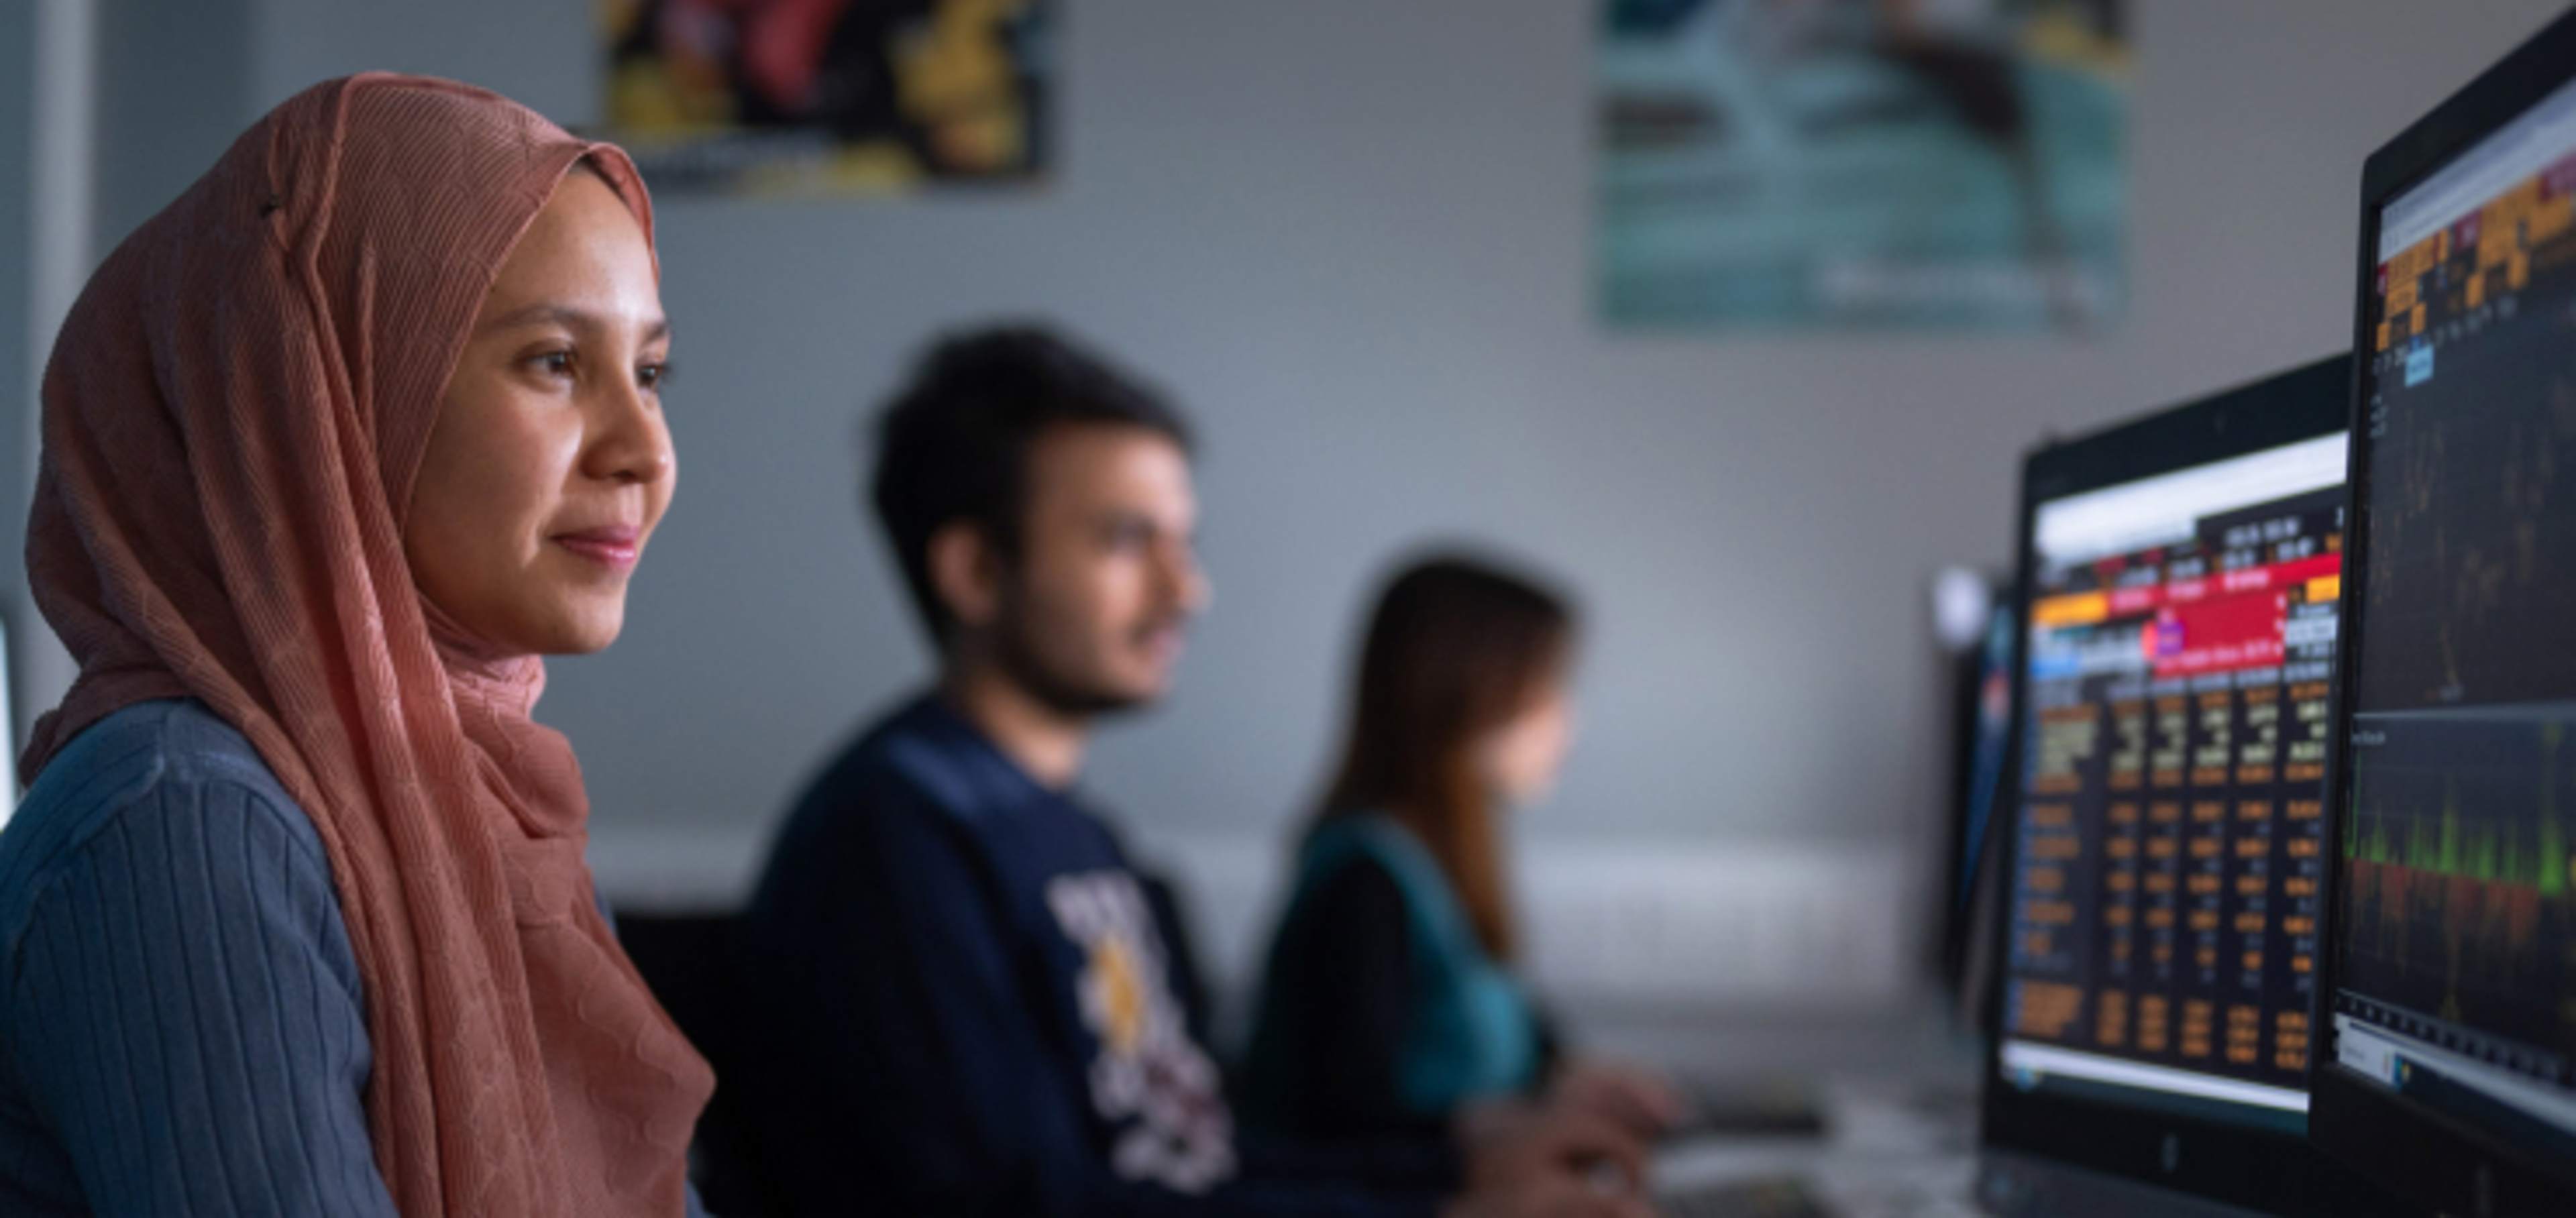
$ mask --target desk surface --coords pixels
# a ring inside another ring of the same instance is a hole
[[[1674,1143],[1658,1153],[1654,1166],[1656,1193],[1669,1196],[1722,1185],[1797,1176],[1835,1213],[1850,1218],[1954,1218],[1981,1213],[1970,1201],[1975,1173],[1976,1084],[1983,1058],[1972,1038],[1958,1036],[1936,1009],[1926,1006],[1893,1011],[1851,1013],[1811,1012],[1674,1021],[1593,1016],[1582,1021],[1586,1048],[1651,1062],[1699,1086],[1771,1094],[1796,1088],[1812,1092],[1826,1122],[1823,1137],[1712,1136]]]

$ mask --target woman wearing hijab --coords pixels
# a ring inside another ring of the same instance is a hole
[[[1321,1140],[1441,1135],[1463,1123],[1504,1119],[1540,1103],[1593,1113],[1650,1141],[1680,1118],[1679,1102],[1661,1079],[1629,1067],[1560,1061],[1548,1030],[1512,968],[1518,939],[1505,884],[1505,812],[1538,799],[1552,784],[1571,742],[1570,677],[1577,624],[1564,598],[1535,581],[1480,559],[1442,556],[1412,564],[1389,583],[1373,612],[1361,656],[1354,715],[1337,775],[1299,850],[1291,895],[1270,949],[1245,1079],[1247,1125],[1282,1135]]]
[[[583,864],[587,802],[568,742],[528,717],[544,680],[540,655],[597,651],[619,633],[627,577],[672,494],[672,452],[657,393],[668,350],[645,190],[623,152],[577,139],[504,98],[449,82],[374,74],[319,85],[274,110],[102,265],[64,325],[43,384],[43,459],[26,552],[34,597],[81,667],[62,705],[38,724],[24,764],[35,781],[0,848],[0,1212],[460,1216],[676,1215],[691,1210],[683,1154],[712,1079],[617,948]]]

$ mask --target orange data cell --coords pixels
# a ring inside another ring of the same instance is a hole
[[[2282,925],[2283,931],[2288,934],[2302,936],[2315,933],[2316,923],[2313,917],[2302,915],[2285,916]]]
[[[2032,826],[2052,828],[2070,826],[2073,822],[2073,810],[2071,805],[2050,803],[2046,804],[2034,804],[2029,807],[2027,819]]]
[[[2268,919],[2265,914],[2257,912],[2245,912],[2238,915],[2234,923],[2234,929],[2241,934],[2261,934],[2267,929]]]
[[[2218,949],[2213,946],[2204,946],[2197,949],[2194,954],[2194,959],[2196,966],[2204,970],[2213,970],[2217,967]]]
[[[2066,883],[2066,872],[2062,867],[2048,866],[2039,866],[2026,869],[2024,873],[2024,886],[2032,891],[2052,893],[2063,891]]]
[[[2322,814],[2322,800],[2293,800],[2288,802],[2286,814],[2290,820],[2318,820]]]
[[[2150,954],[2151,961],[2158,966],[2169,966],[2172,962],[2174,954],[2172,945],[2168,943],[2160,943],[2152,947]]]
[[[2310,579],[2305,586],[2305,604],[2318,604],[2338,601],[2340,597],[2340,575],[2327,575]]]
[[[2035,836],[2029,843],[2028,853],[2031,860],[2062,861],[2074,859],[2080,855],[2080,839],[2070,834]]]
[[[2229,780],[2229,772],[2222,759],[2218,764],[2205,764],[2194,767],[2190,772],[2189,777],[2191,785],[2201,787],[2224,786]]]
[[[2294,876],[2286,878],[2283,882],[2283,890],[2286,895],[2296,898],[2314,897],[2318,892],[2317,881],[2314,877]]]
[[[2182,816],[2182,803],[2177,802],[2157,802],[2150,805],[2149,818],[2154,824],[2178,824]]]
[[[2220,801],[2197,801],[2192,806],[2191,813],[2194,823],[2207,824],[2219,822],[2225,818],[2225,804]]]
[[[2168,836],[2161,836],[2149,840],[2146,844],[2149,856],[2156,859],[2170,859],[2177,856],[2179,848],[2178,839]]]
[[[2262,952],[2258,950],[2248,950],[2242,956],[2240,962],[2243,968],[2249,972],[2259,972],[2263,967],[2264,957]]]
[[[2319,854],[2319,842],[2313,838],[2298,837],[2290,840],[2287,844],[2288,853],[2295,858],[2313,858]]]
[[[2101,623],[2109,618],[2110,600],[2108,592],[2096,591],[2041,598],[2032,605],[2032,624],[2034,628],[2047,629]]]
[[[2190,856],[2196,859],[2211,859],[2219,857],[2222,853],[2225,845],[2224,838],[2202,836],[2191,839]]]
[[[2119,991],[2104,991],[2097,996],[2095,1040],[2101,1048],[2118,1048],[2124,1046],[2128,1033],[2129,1002],[2127,993]]]
[[[2189,876],[2187,888],[2190,894],[2204,896],[2217,894],[2221,887],[2221,877],[2216,874],[2203,872]]]
[[[2139,1049],[2151,1052],[2162,1052],[2167,1048],[2170,1028],[2168,1002],[2162,996],[2151,995],[2141,997],[2137,1002],[2135,1024]]]
[[[2273,812],[2273,804],[2266,800],[2249,800],[2240,802],[2238,806],[2238,819],[2245,822],[2264,821],[2269,819]]]
[[[2274,781],[2275,771],[2273,765],[2258,763],[2241,764],[2236,773],[2236,781],[2241,785],[2252,785],[2265,784]]]
[[[2204,910],[2192,912],[2188,924],[2190,931],[2206,933],[2218,930],[2220,923],[2220,915],[2215,911]]]
[[[2292,970],[2297,973],[2308,974],[2313,971],[2313,958],[2305,954],[2292,956],[2291,961]]]
[[[2017,1002],[2013,1013],[2013,1027],[2020,1033],[2047,1039],[2064,1039],[2081,1015],[2084,995],[2080,987],[2064,983],[2029,981],[2016,986]]]
[[[2024,933],[2019,940],[2024,954],[2032,956],[2047,956],[2055,953],[2055,937],[2045,930],[2035,930]]]
[[[2323,779],[2323,767],[2320,763],[2293,763],[2285,767],[2283,773],[2284,780],[2293,783],[2315,782]]]
[[[2031,901],[2024,906],[2023,917],[2027,924],[2039,926],[2060,926],[2073,924],[2076,914],[2074,903],[2067,901]]]
[[[2104,853],[2107,858],[2118,860],[2134,859],[2137,855],[2139,844],[2137,839],[2132,837],[2113,837],[2104,844]]]
[[[2268,887],[2268,878],[2261,874],[2246,874],[2238,876],[2235,886],[2237,894],[2241,896],[2259,896],[2264,894]]]
[[[2105,925],[2114,928],[2126,928],[2133,924],[2134,910],[2126,905],[2111,905],[2102,910],[2102,920]]]
[[[2145,925],[2150,929],[2159,930],[2170,930],[2175,924],[2175,912],[2170,909],[2157,908],[2145,911]]]
[[[2140,820],[2140,808],[2137,803],[2124,801],[2110,804],[2106,812],[2106,819],[2110,824],[2123,826],[2139,824]]]
[[[2236,840],[2234,850],[2235,856],[2241,859],[2264,857],[2269,851],[2269,840],[2265,837],[2244,837]]]
[[[2175,891],[2176,885],[2174,876],[2168,873],[2157,872],[2146,875],[2142,882],[2145,891],[2151,894],[2170,894]]]

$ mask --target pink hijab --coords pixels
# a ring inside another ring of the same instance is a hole
[[[81,728],[142,699],[194,696],[244,733],[320,830],[365,986],[375,1068],[366,1098],[377,1165],[406,1215],[540,1216],[681,1213],[686,1146],[713,1079],[647,991],[597,911],[583,857],[588,802],[567,740],[528,718],[544,682],[537,657],[498,655],[442,624],[415,588],[402,543],[410,493],[451,370],[499,267],[568,169],[588,157],[651,234],[650,204],[631,161],[490,92],[432,79],[370,73],[313,87],[272,111],[180,198],[122,243],[92,278],[60,334],[43,385],[43,456],[26,552],[34,597],[81,667],[63,705],[39,722],[23,766],[31,777]]]

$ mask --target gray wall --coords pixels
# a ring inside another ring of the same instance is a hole
[[[1171,705],[1105,740],[1094,786],[1150,832],[1275,832],[1310,787],[1339,698],[1347,631],[1369,577],[1393,550],[1429,536],[1498,538],[1583,589],[1594,625],[1585,678],[1588,737],[1533,839],[1597,832],[1633,840],[1872,839],[1913,833],[1936,804],[1922,579],[1936,563],[2006,560],[2017,452],[2043,431],[2079,429],[2338,349],[2347,341],[2355,188],[2365,152],[2560,9],[2555,0],[2429,5],[2416,0],[2146,0],[2138,6],[2131,309],[2099,337],[1619,338],[1587,315],[1591,3],[1568,0],[1066,0],[1061,172],[1038,193],[892,202],[661,202],[665,293],[681,334],[674,410],[683,492],[639,579],[626,639],[604,657],[558,664],[543,714],[573,735],[590,775],[602,841],[650,830],[759,834],[830,742],[922,677],[923,659],[882,553],[855,516],[853,419],[933,328],[1001,313],[1054,316],[1152,372],[1198,414],[1205,432],[1206,557],[1219,591]],[[246,105],[222,129],[317,79],[370,66],[437,72],[492,85],[576,125],[596,116],[586,1],[242,0],[254,7]],[[153,75],[107,75],[106,87],[157,113],[205,104]],[[197,156],[151,163],[172,192],[221,148],[211,134]]]
[[[0,418],[0,531],[0,538],[15,538],[24,527],[18,471],[24,456],[24,429],[21,425],[35,382],[35,367],[29,359],[32,241],[32,124],[34,120],[33,42],[36,35],[34,3],[0,5],[0,401],[8,404]],[[13,562],[0,575],[0,596],[14,591],[23,578]]]

